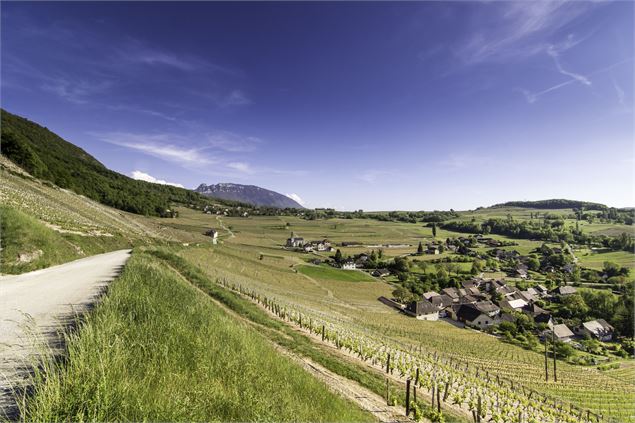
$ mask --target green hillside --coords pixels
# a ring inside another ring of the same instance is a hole
[[[528,201],[511,201],[500,204],[493,205],[492,208],[515,207],[538,209],[575,209],[598,210],[607,210],[607,206],[599,203],[587,202],[583,201],[560,199],[548,199],[550,200]]]
[[[196,193],[182,188],[139,181],[110,170],[82,149],[66,141],[46,128],[1,109],[1,133],[2,153],[36,178],[49,181],[62,188],[69,189],[104,204],[121,210],[144,215],[166,216],[173,203],[188,204],[205,204],[211,201]]]

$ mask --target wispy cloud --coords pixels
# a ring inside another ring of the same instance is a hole
[[[617,97],[618,101],[621,106],[625,106],[625,93],[624,91],[617,82],[617,81],[614,76],[611,76],[612,81]]]
[[[102,141],[134,150],[165,160],[182,164],[201,165],[216,163],[217,160],[211,158],[204,154],[203,149],[194,147],[183,147],[184,140],[177,136],[164,134],[139,134],[124,132],[111,132],[107,133],[91,133],[89,134]]]
[[[370,183],[374,183],[376,181],[380,178],[392,175],[394,172],[383,170],[379,170],[373,169],[371,170],[367,170],[355,175],[355,178],[364,182]]]
[[[547,49],[547,54],[553,59],[557,69],[560,73],[571,78],[576,81],[580,82],[584,85],[591,86],[592,84],[590,80],[586,76],[573,72],[564,69],[561,62],[560,58],[560,54],[565,51],[571,48],[579,43],[579,41],[573,41],[572,36],[570,34],[566,42],[560,46],[554,45],[550,45]]]
[[[306,207],[307,203],[304,199],[301,198],[298,194],[294,193],[289,193],[291,194],[285,194],[287,197],[295,201],[299,204],[304,207]]]
[[[242,162],[231,162],[227,164],[228,169],[229,168],[238,171],[242,173],[251,174],[255,173],[255,171],[248,163]]]
[[[524,95],[528,103],[535,103],[541,96],[577,82],[582,82],[577,78],[572,78],[568,80],[537,92],[533,92],[523,89],[516,89]],[[608,72],[609,72],[616,67],[633,61],[633,58],[628,58],[592,72],[586,75],[580,75],[581,79],[590,81],[590,77]],[[619,91],[618,96],[619,98]]]
[[[513,58],[523,58],[534,55],[545,50],[543,39],[563,27],[586,11],[590,5],[580,2],[552,1],[509,1],[507,2],[494,2],[483,5],[485,15],[484,20],[479,20],[479,27],[471,33],[459,48],[455,49],[456,56],[466,64],[475,64],[487,61],[506,61]],[[483,26],[483,22],[491,22],[493,19],[495,24]]]
[[[73,81],[66,78],[59,78],[47,77],[45,81],[41,86],[42,89],[55,94],[61,98],[76,104],[85,104],[89,102],[90,97],[104,92],[109,89],[113,84],[109,81],[90,82],[83,80],[77,80]]]
[[[247,136],[247,137],[226,131],[219,131],[207,135],[207,145],[214,148],[229,152],[251,152],[257,149],[258,145],[263,144],[262,140],[256,137]]]
[[[131,177],[134,179],[154,183],[165,185],[169,185],[183,188],[184,186],[178,183],[168,182],[164,180],[156,178],[147,173],[137,170],[131,171]]]

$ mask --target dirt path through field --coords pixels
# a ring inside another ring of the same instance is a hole
[[[288,357],[300,365],[315,377],[324,382],[329,389],[355,403],[362,409],[370,413],[383,423],[412,423],[412,420],[403,415],[403,407],[392,407],[387,405],[384,398],[350,380],[331,371],[310,359],[294,353],[265,337],[268,342],[280,353]],[[260,325],[240,315],[206,293],[187,279],[175,268],[166,263],[168,267],[182,278],[186,282],[208,298],[216,305],[232,317],[257,330],[261,329]]]

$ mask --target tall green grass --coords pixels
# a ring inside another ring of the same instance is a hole
[[[108,237],[82,236],[74,234],[62,234],[44,225],[41,221],[15,208],[0,205],[0,238],[2,249],[0,253],[0,273],[17,274],[68,262],[80,258],[97,254],[131,246],[126,240],[120,237]],[[25,253],[31,255],[31,260],[20,262],[19,255]]]
[[[334,394],[324,385],[289,359],[278,354],[270,344],[253,328],[231,317],[155,257],[136,252],[129,261],[122,275],[111,286],[109,293],[76,332],[69,336],[67,357],[64,365],[46,363],[45,370],[36,376],[33,395],[27,398],[22,410],[22,418],[27,421],[113,421],[117,420],[184,421],[370,421],[372,416]]]
[[[210,296],[219,301],[232,310],[257,325],[260,332],[266,335],[269,339],[288,350],[312,360],[339,375],[356,382],[360,385],[381,396],[385,396],[386,382],[385,375],[379,371],[343,358],[324,345],[317,344],[305,335],[296,331],[286,324],[272,318],[261,308],[252,302],[231,291],[227,290],[214,282],[200,269],[186,259],[177,254],[179,249],[162,248],[146,250],[148,253],[163,260],[176,270],[188,280]],[[396,394],[394,398],[397,404],[405,404],[405,389],[403,385],[391,381],[391,390]],[[443,410],[446,423],[466,422],[464,417],[450,410]]]

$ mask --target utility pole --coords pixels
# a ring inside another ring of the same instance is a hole
[[[553,358],[553,368],[554,382],[557,382],[556,360],[556,353],[555,334],[555,330],[552,329],[552,338]]]

